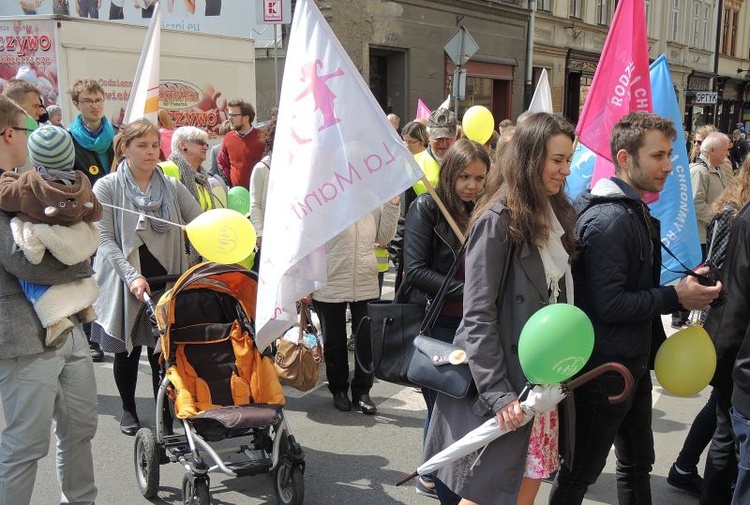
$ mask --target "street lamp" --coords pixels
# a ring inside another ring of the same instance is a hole
[[[748,69],[743,69],[738,67],[737,72],[738,75],[744,72],[746,73],[746,78],[750,78],[750,68]]]

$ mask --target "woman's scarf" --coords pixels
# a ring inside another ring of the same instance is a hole
[[[127,158],[118,165],[116,173],[119,185],[123,188],[126,197],[134,207],[144,214],[175,223],[178,216],[171,216],[171,210],[174,206],[172,194],[168,187],[166,177],[158,170],[154,170],[147,192],[142,191],[132,176]],[[155,232],[162,233],[168,230],[172,225],[152,219],[145,219]]]
[[[217,208],[217,203],[213,194],[211,186],[208,179],[208,175],[201,165],[198,170],[194,169],[190,164],[177,150],[170,155],[169,160],[175,163],[179,167],[180,181],[188,190],[198,203],[201,203],[201,199],[198,194],[197,186],[200,186],[205,190],[204,197],[210,198],[211,204],[210,208]]]
[[[564,233],[562,226],[550,206],[549,211],[551,227],[547,241],[539,249],[544,268],[547,286],[550,294],[549,303],[557,303],[558,298],[560,291],[559,283],[560,279],[564,277],[565,281],[566,295],[566,302],[572,304],[573,302],[573,282],[569,260],[569,256],[562,243],[561,238]]]
[[[70,133],[75,139],[77,143],[87,150],[95,152],[99,157],[105,174],[109,172],[110,164],[111,160],[109,158],[108,151],[112,143],[115,133],[112,125],[106,117],[101,117],[101,130],[96,138],[93,138],[90,132],[83,123],[81,114],[79,114],[69,126]]]

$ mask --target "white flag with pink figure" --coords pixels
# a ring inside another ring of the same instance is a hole
[[[287,54],[276,129],[263,231],[258,300],[256,314],[256,343],[262,350],[296,321],[295,301],[323,286],[326,281],[325,244],[356,221],[405,190],[423,176],[420,168],[395,131],[313,1],[299,0],[296,5]]]

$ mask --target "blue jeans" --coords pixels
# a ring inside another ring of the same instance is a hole
[[[739,447],[739,452],[738,475],[732,501],[732,505],[741,505],[750,503],[750,421],[734,408],[730,408],[730,414],[732,425]]]
[[[606,373],[576,389],[574,394],[576,422],[575,446],[572,468],[561,466],[550,496],[549,505],[572,505],[582,503],[588,487],[596,482],[604,467],[611,447],[614,443],[617,462],[616,469],[618,500],[620,505],[647,505],[651,504],[650,473],[655,459],[652,428],[652,384],[650,374],[645,362],[629,367],[634,379],[634,390],[629,399],[619,404],[610,404],[607,397],[622,391],[623,382],[618,374]]]

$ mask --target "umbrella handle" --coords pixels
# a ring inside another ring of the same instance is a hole
[[[410,474],[396,483],[396,486],[400,486],[417,477],[418,473],[416,472],[412,472],[414,473]]]
[[[621,403],[626,400],[631,393],[633,388],[633,378],[631,372],[625,366],[620,363],[614,362],[609,362],[598,366],[574,379],[564,383],[564,387],[567,391],[571,391],[585,383],[601,375],[606,372],[611,371],[619,373],[622,377],[624,381],[624,386],[622,392],[608,398],[611,404]]]

